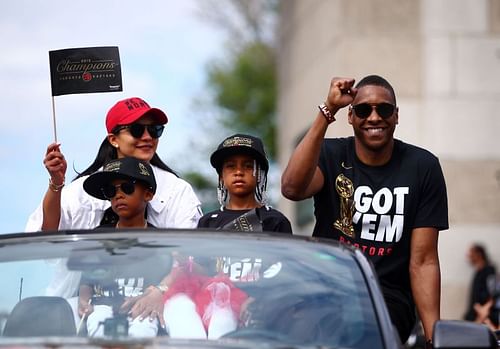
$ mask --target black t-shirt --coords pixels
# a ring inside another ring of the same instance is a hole
[[[125,297],[134,297],[142,294],[145,288],[150,285],[155,285],[159,283],[167,270],[154,270],[150,267],[156,265],[161,265],[160,259],[156,256],[149,256],[146,258],[137,260],[136,263],[128,265],[121,265],[117,262],[116,265],[102,266],[103,271],[100,271],[102,275],[97,272],[84,272],[80,283],[92,287],[93,291],[93,304],[118,305],[122,302]],[[116,222],[100,222],[102,223],[93,230],[116,228]],[[148,222],[147,229],[156,229],[156,227]]]
[[[123,259],[123,263],[118,255],[115,263],[108,265],[104,265],[98,270],[83,272],[80,284],[89,285],[93,290],[93,304],[114,305],[118,305],[122,303],[125,297],[132,297],[140,295],[144,292],[145,288],[151,285],[157,285],[168,272],[168,268],[152,268],[164,264],[168,257],[157,256],[153,254],[142,257],[129,264],[130,258]],[[112,258],[108,255],[108,259]]]
[[[263,282],[270,281],[280,274],[283,267],[282,263],[278,260],[271,260],[268,258],[264,258],[257,253],[251,253],[247,256],[240,256],[236,257],[230,256],[230,252],[225,256],[217,257],[217,263],[212,262],[209,269],[225,275],[239,287],[253,297],[261,297],[262,295],[258,284],[262,285]],[[274,209],[267,207],[256,208],[256,213],[262,225],[262,231],[277,232],[288,234],[292,234],[291,224],[287,218],[280,212]],[[201,217],[198,223],[198,228],[217,228],[219,229],[237,218],[252,210],[231,210],[223,208],[223,210],[218,210],[208,213]]]
[[[443,174],[438,159],[432,154],[424,149],[395,140],[393,153],[389,162],[381,166],[366,166],[355,156],[354,137],[324,140],[320,154],[319,165],[325,180],[322,190],[314,196],[316,224],[314,228],[313,236],[332,238],[357,247],[373,262],[385,294],[391,292],[391,297],[395,297],[412,305],[409,271],[410,247],[412,229],[422,227],[434,227],[440,230],[448,229],[448,213],[446,187]],[[354,186],[354,193],[352,197],[355,203],[353,219],[355,238],[349,237],[334,227],[334,222],[340,217],[340,198],[335,186],[336,177],[342,174],[351,180]]]
[[[272,232],[292,233],[291,225],[289,221],[281,212],[269,207],[263,207],[255,209],[262,224],[263,231]],[[201,217],[198,223],[198,228],[220,228],[250,210],[232,210],[224,208],[223,210],[216,210],[208,213]]]

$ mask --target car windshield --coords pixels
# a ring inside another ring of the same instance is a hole
[[[125,233],[107,232],[97,234],[43,235],[4,238],[0,247],[0,274],[3,280],[0,295],[0,318],[1,342],[15,338],[60,336],[64,337],[111,338],[159,336],[208,340],[242,340],[276,342],[291,345],[318,345],[339,348],[382,348],[380,328],[366,279],[352,251],[337,246],[303,239],[250,235],[175,231],[171,232],[132,232]],[[150,315],[142,321],[132,318],[133,311],[141,311]],[[165,328],[158,320],[162,314],[165,320]]]

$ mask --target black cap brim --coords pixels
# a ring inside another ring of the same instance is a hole
[[[134,180],[128,176],[122,175],[118,173],[108,172],[99,172],[93,174],[86,179],[83,184],[84,190],[90,195],[99,199],[103,200],[107,200],[102,191],[103,187],[112,181],[116,179],[126,179],[130,180]]]
[[[269,168],[269,164],[267,159],[260,153],[256,150],[250,147],[244,146],[231,146],[233,147],[222,148],[217,150],[211,155],[210,160],[211,165],[219,172],[220,172],[224,161],[227,157],[235,155],[244,154],[249,155],[256,159],[259,164],[263,170],[267,173]]]

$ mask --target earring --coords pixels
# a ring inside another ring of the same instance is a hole
[[[117,144],[113,144],[112,143],[113,147],[117,148],[120,146]]]

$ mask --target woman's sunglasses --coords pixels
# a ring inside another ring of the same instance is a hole
[[[153,138],[159,138],[162,134],[164,129],[164,125],[147,125],[138,123],[134,123],[129,125],[120,125],[115,128],[113,133],[117,134],[117,133],[123,129],[128,129],[131,135],[135,138],[141,138],[143,135],[146,128],[149,134]]]
[[[124,193],[124,194],[129,195],[133,194],[135,190],[135,185],[136,181],[129,181],[127,182],[123,182],[120,184],[115,185],[111,184],[109,184],[101,188],[101,190],[105,198],[109,200],[116,196],[118,188]]]
[[[366,103],[359,104],[350,106],[353,109],[356,116],[362,119],[368,118],[371,114],[374,108],[379,116],[384,119],[391,117],[394,113],[395,110],[395,106],[389,103],[382,103],[373,105]]]

